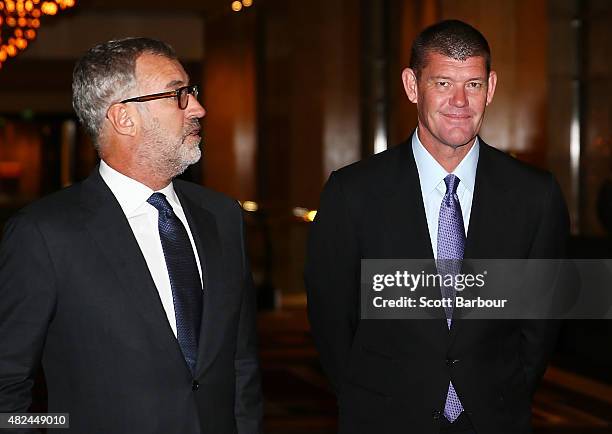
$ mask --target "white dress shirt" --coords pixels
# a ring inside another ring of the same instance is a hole
[[[412,148],[419,176],[420,184],[433,254],[437,260],[437,242],[439,215],[442,200],[446,192],[446,185],[443,179],[449,174],[426,149],[418,138],[418,129],[412,137]],[[479,142],[477,137],[474,145],[452,173],[458,177],[460,182],[457,188],[457,193],[461,208],[466,236],[468,232],[477,166],[479,157]]]
[[[112,168],[102,160],[100,164],[99,173],[118,201],[126,217],[140,248],[159,294],[164,309],[173,332],[177,336],[176,321],[171,286],[158,228],[158,210],[146,201],[155,191],[135,180],[126,176]],[[185,215],[172,184],[171,183],[159,191],[165,195],[175,214],[185,226],[194,254],[201,280],[202,276],[201,267],[195,243]]]

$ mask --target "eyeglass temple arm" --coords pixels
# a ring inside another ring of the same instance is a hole
[[[122,103],[131,102],[144,102],[152,100],[164,98],[175,97],[179,94],[177,90],[173,91],[172,91],[142,96],[131,98],[121,101]]]

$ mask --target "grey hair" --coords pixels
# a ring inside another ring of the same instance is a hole
[[[102,125],[108,109],[111,105],[127,97],[129,91],[136,87],[135,67],[137,58],[144,54],[151,54],[163,56],[172,59],[176,59],[176,54],[173,48],[164,42],[150,38],[138,37],[130,37],[106,42],[95,46],[86,52],[77,62],[73,71],[72,94],[72,101],[73,107],[80,121],[92,138],[96,149],[100,151],[100,140]]]

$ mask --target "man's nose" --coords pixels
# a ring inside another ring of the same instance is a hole
[[[194,117],[199,119],[204,117],[206,115],[206,111],[204,107],[200,103],[193,95],[189,95],[189,99],[188,104],[185,110],[186,111],[185,115],[189,118],[193,118]]]
[[[468,103],[465,88],[462,86],[457,86],[453,91],[450,102],[452,106],[459,107],[463,107],[467,105]]]

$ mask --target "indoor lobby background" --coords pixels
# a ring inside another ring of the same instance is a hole
[[[411,42],[420,30],[439,19],[458,18],[480,28],[492,47],[492,65],[499,78],[495,99],[487,112],[481,135],[485,141],[528,163],[553,171],[562,186],[572,218],[571,256],[581,258],[612,258],[612,0],[245,0],[241,3],[230,0],[82,0],[53,16],[42,16],[36,37],[23,52],[0,63],[0,222],[31,201],[86,177],[98,162],[91,144],[71,109],[71,73],[75,60],[93,44],[121,36],[151,36],[173,44],[193,83],[200,84],[207,115],[203,122],[203,160],[182,176],[234,197],[243,203],[259,306],[258,328],[264,385],[266,433],[334,433],[336,403],[319,365],[306,320],[306,299],[302,279],[306,235],[316,210],[321,189],[331,171],[391,147],[408,138],[416,124],[416,110],[404,95],[400,75],[408,61]],[[534,402],[535,433],[612,433],[612,325],[609,320],[566,322],[553,360]],[[35,409],[45,409],[43,377],[36,387]],[[2,44],[7,44],[9,25],[2,23]]]

